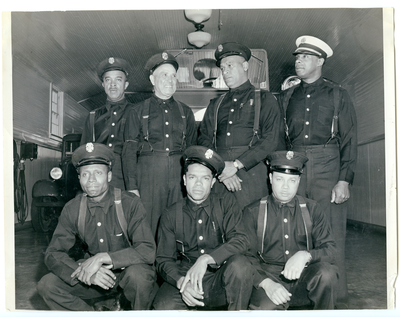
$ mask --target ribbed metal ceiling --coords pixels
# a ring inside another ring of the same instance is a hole
[[[155,53],[165,50],[195,49],[187,41],[187,34],[195,30],[194,25],[186,19],[183,10],[121,11],[18,12],[12,13],[12,46],[14,58],[27,64],[47,80],[52,82],[58,87],[79,102],[102,93],[102,88],[95,72],[96,65],[102,60],[110,56],[119,56],[129,61],[132,67],[128,91],[135,92],[152,91],[148,76],[143,68],[148,58]],[[324,76],[339,82],[348,79],[354,70],[367,60],[382,53],[382,9],[271,9],[227,10],[213,10],[211,18],[204,23],[204,30],[212,34],[212,41],[203,49],[214,49],[221,43],[229,41],[241,42],[252,49],[263,49],[267,51],[270,91],[279,91],[282,81],[287,77],[294,74],[294,58],[291,54],[295,48],[295,39],[302,35],[313,35],[325,40],[334,49],[334,55],[329,59],[324,68]],[[86,107],[91,108],[97,105],[92,101]]]

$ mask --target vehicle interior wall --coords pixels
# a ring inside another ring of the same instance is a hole
[[[36,72],[25,62],[14,58],[13,65],[13,137],[17,144],[18,153],[20,153],[20,145],[22,141],[38,144],[38,152],[37,159],[25,161],[25,178],[28,203],[26,211],[28,215],[26,221],[31,220],[30,211],[32,199],[32,188],[35,182],[41,179],[50,179],[49,174],[51,168],[59,165],[61,158],[61,141],[49,138],[49,110],[50,80],[46,79],[40,74]],[[70,133],[80,133],[89,111],[83,107],[74,100],[68,94],[64,93],[63,135]],[[14,214],[14,223],[18,222],[17,214]]]
[[[378,52],[372,52],[370,58],[362,61],[353,71],[346,76],[342,82],[343,87],[347,89],[353,102],[357,116],[358,132],[358,158],[353,186],[350,188],[352,197],[349,201],[348,215],[348,219],[359,221],[375,225],[386,226],[385,156],[385,133],[384,110],[384,88],[383,55]]]
[[[50,112],[49,108],[50,100],[50,84],[52,79],[33,70],[29,63],[14,57],[13,64],[13,127],[14,139],[32,142],[42,146],[56,150],[60,150],[61,140],[53,139],[49,137],[49,118]],[[63,114],[63,136],[68,133],[81,133],[83,125],[89,111],[75,101],[68,93],[64,93],[63,104],[64,109]]]

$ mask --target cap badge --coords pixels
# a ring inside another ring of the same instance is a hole
[[[89,142],[91,143],[87,143],[86,146],[86,151],[90,153],[93,152],[94,148],[94,147],[93,143]]]
[[[205,156],[207,159],[211,159],[213,155],[213,151],[210,149],[209,149],[205,152]]]
[[[221,43],[218,47],[218,51],[221,52],[222,52],[223,48],[222,44]]]
[[[108,61],[110,63],[108,64],[112,64],[116,61],[115,60],[113,57],[110,57]]]
[[[304,36],[301,40],[301,43],[303,43],[307,42],[307,38],[305,37]]]
[[[286,155],[286,157],[289,161],[290,160],[294,157],[294,152],[292,151],[288,151]]]
[[[165,52],[162,53],[162,58],[165,60],[169,59],[168,58],[168,54]]]

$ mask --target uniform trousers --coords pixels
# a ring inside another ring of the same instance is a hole
[[[195,307],[198,309],[213,309],[225,307],[229,310],[247,310],[252,290],[252,271],[250,262],[244,255],[232,255],[219,269],[214,272],[207,270],[202,280],[203,284],[204,297],[203,301],[205,305],[204,307]],[[190,308],[182,299],[182,295],[177,287],[173,286],[166,281],[161,285],[153,304],[155,310],[186,310]],[[185,261],[180,264],[180,272],[183,277],[193,264]]]
[[[118,153],[114,152],[115,161],[113,166],[112,169],[112,179],[110,183],[109,184],[116,188],[121,188],[119,189],[124,190],[126,189],[124,180],[123,175],[122,166],[122,162],[121,157]]]
[[[237,200],[240,209],[242,209],[249,204],[266,196],[269,194],[268,179],[268,170],[265,162],[261,162],[247,171],[244,169],[240,169],[236,174],[242,181],[240,191],[235,191],[234,194]],[[233,161],[241,155],[244,152],[243,147],[236,149],[235,148],[224,150],[226,149],[218,149],[217,153],[226,161]],[[223,193],[227,190],[224,184],[217,181],[213,187],[215,193]],[[246,145],[245,150],[249,149]]]
[[[340,165],[340,157],[339,146],[336,144],[329,144],[325,146],[296,147],[292,150],[305,154],[309,159],[302,175],[298,191],[298,194],[317,201],[325,212],[327,217],[330,221],[333,237],[336,243],[337,254],[336,257],[336,264],[339,269],[338,296],[338,301],[345,303],[347,302],[348,294],[345,261],[345,248],[347,215],[347,202],[340,204],[331,203],[331,191],[337,183],[339,179]]]
[[[159,220],[162,213],[166,208],[176,202],[183,197],[183,166],[181,162],[182,153],[170,156],[164,155],[153,155],[141,154],[138,159],[137,174],[138,172],[138,185],[141,200],[147,212],[147,218],[151,227],[154,237],[156,236]]]
[[[150,309],[155,293],[156,289],[155,285],[156,275],[154,267],[146,264],[136,264],[127,267],[123,270],[117,270],[113,271],[117,278],[115,285],[112,289],[106,290],[98,286],[94,285],[89,286],[80,282],[72,286],[65,282],[53,273],[50,273],[41,278],[37,286],[38,291],[51,310],[89,311],[94,311],[93,307],[89,305],[86,301],[112,295],[118,293],[117,286],[122,288],[125,296],[131,303],[132,310],[146,310]]]
[[[271,301],[262,287],[254,288],[251,296],[249,308],[253,310],[286,310],[289,306],[292,307],[308,305],[313,305],[313,310],[334,309],[334,304],[336,300],[336,292],[338,275],[336,266],[326,262],[316,262],[305,268],[298,280],[288,280],[281,274],[282,270],[282,266],[278,265],[273,265],[262,263],[261,266],[264,271],[269,273],[276,277],[274,281],[279,283],[285,287],[292,295],[290,301],[284,304],[276,305]]]

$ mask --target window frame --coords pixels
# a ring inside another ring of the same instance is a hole
[[[50,83],[49,107],[49,138],[54,140],[61,141],[62,141],[63,133],[64,106],[64,92],[62,91],[52,83]],[[58,134],[53,133],[53,114],[57,114],[55,115],[58,116],[58,123],[57,121],[58,129]],[[57,95],[57,102],[56,104],[57,108],[57,112],[53,111],[53,98],[53,93],[54,91]]]

